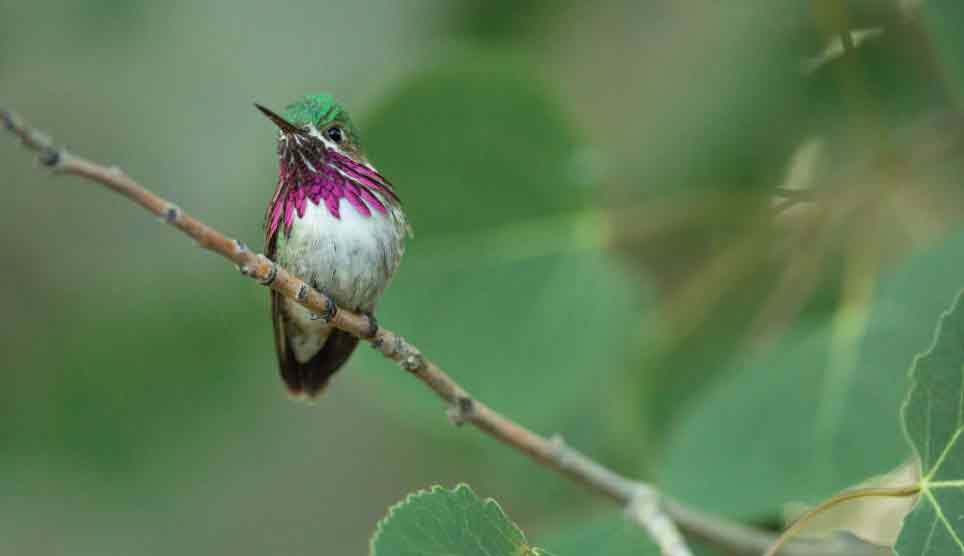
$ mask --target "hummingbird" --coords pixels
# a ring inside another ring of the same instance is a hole
[[[347,111],[328,94],[313,94],[289,104],[281,116],[258,103],[254,106],[277,126],[278,181],[265,213],[265,256],[328,296],[339,306],[368,316],[374,331],[376,303],[394,276],[404,251],[404,238],[412,233],[398,197],[391,183],[373,167],[362,148],[359,134]],[[359,343],[357,337],[328,325],[326,320],[286,297],[271,290],[271,308],[276,352],[281,376],[290,394],[312,398],[322,392],[333,374],[343,366]]]

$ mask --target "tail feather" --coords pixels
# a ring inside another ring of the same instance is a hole
[[[275,333],[276,354],[278,358],[280,374],[290,393],[294,395],[306,394],[310,397],[315,397],[323,391],[331,376],[343,366],[358,344],[358,338],[346,332],[336,329],[331,330],[321,349],[310,359],[302,364],[296,359],[288,336],[285,332],[285,319],[281,309],[283,298],[277,292],[272,292],[272,310]]]

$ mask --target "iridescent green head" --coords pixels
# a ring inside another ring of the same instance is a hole
[[[306,126],[310,124],[320,130],[335,122],[339,123],[353,134],[357,136],[357,131],[354,127],[346,110],[334,100],[331,95],[324,93],[308,95],[288,105],[282,115],[290,122],[299,126]]]
[[[357,159],[364,159],[358,133],[347,111],[328,94],[320,93],[307,95],[288,105],[281,117],[260,106],[257,107],[276,123],[284,134],[291,130],[317,136],[344,153]]]

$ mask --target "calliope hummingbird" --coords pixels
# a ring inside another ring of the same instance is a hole
[[[279,178],[265,215],[265,252],[269,258],[316,289],[330,296],[339,307],[369,315],[373,324],[376,304],[396,270],[404,251],[404,238],[410,231],[398,197],[389,181],[378,172],[368,160],[361,146],[359,135],[347,112],[327,94],[308,95],[289,105],[282,116],[256,103],[257,108],[279,128],[277,143]],[[276,351],[282,379],[292,394],[314,397],[323,390],[331,376],[346,362],[358,343],[357,337],[330,326],[322,316],[314,314],[294,301],[271,291],[271,305]]]

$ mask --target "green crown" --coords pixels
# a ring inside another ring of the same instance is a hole
[[[340,122],[352,135],[357,142],[358,134],[347,111],[328,94],[324,93],[308,95],[288,105],[285,110],[284,115],[285,119],[294,124],[300,126],[312,124],[319,129],[335,121]]]

